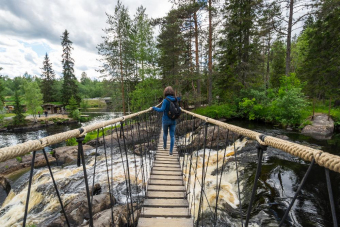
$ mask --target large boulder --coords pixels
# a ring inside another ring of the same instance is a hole
[[[0,163],[0,174],[5,175],[9,174],[15,171],[26,168],[31,166],[32,157],[33,157],[32,153],[29,153],[29,154],[5,161]],[[47,164],[44,155],[41,153],[36,153],[36,155],[34,165],[35,167],[39,167],[46,166]],[[48,160],[50,163],[55,161],[55,159],[50,153],[46,153]]]
[[[330,139],[332,136],[334,129],[334,122],[330,117],[328,120],[328,115],[324,114],[316,114],[312,122],[312,125],[308,125],[303,128],[302,133],[303,134],[310,136],[317,139]]]
[[[54,148],[54,155],[58,162],[61,163],[69,163],[77,160],[78,152],[78,146],[68,146],[64,147]],[[93,147],[89,145],[83,145],[83,148],[84,152],[89,150],[93,149]]]
[[[65,211],[71,226],[79,226],[84,223],[84,221],[88,220],[90,216],[89,217],[88,206],[87,197],[85,193],[81,193],[69,203],[65,207]],[[93,196],[92,211],[93,215],[110,208],[111,205],[110,200],[110,196],[109,192],[104,194],[95,195]],[[62,227],[67,226],[65,218],[62,213],[59,218],[55,220],[48,225],[50,227]],[[116,204],[116,202],[113,196],[112,204]]]

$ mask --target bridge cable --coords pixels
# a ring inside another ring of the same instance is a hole
[[[292,200],[289,205],[289,206],[285,212],[285,213],[279,225],[281,227],[285,221],[297,197],[306,181],[310,173],[315,162],[315,160],[313,157],[312,161],[309,166],[299,186]]]
[[[121,134],[122,130],[121,131],[122,122],[120,128],[120,134],[118,137],[118,131],[116,126],[116,131],[117,139],[119,147],[119,148],[122,161],[123,168],[124,172],[125,183],[126,189],[126,197],[127,211],[128,215],[127,220],[128,224],[130,224],[130,219],[131,213],[130,215],[130,210],[128,202],[129,201],[128,198],[129,191],[128,190],[128,183],[126,171],[127,173],[127,171],[125,167],[124,158],[122,152],[123,154],[122,149],[122,147],[120,143],[120,139],[119,138],[121,137],[122,133]]]
[[[98,146],[99,140],[98,142],[99,138],[99,129],[97,129],[96,147],[95,158],[94,169],[93,176],[92,187],[91,200],[91,204],[93,204],[94,188],[95,179],[96,171],[97,156],[98,154]]]
[[[234,146],[234,153],[236,169],[237,183],[238,187],[238,191],[239,205],[239,210],[241,219],[241,223],[242,227],[243,227],[243,215],[242,208],[241,195],[240,188],[239,177],[238,168],[237,155],[237,151],[235,146],[235,142],[234,138],[235,134],[233,134]]]
[[[58,188],[56,183],[50,166],[45,150],[45,148],[43,148],[43,154],[45,158],[46,162],[47,165],[50,173],[53,184],[56,191],[57,196],[62,209],[62,211],[66,220],[67,226],[70,227],[70,225],[65,211],[64,208],[61,198],[59,193]]]
[[[103,136],[102,134],[104,149],[105,158],[106,164],[106,168],[108,184],[110,199],[111,213],[111,217],[113,225],[114,225],[113,208],[113,200],[111,191],[110,180],[108,165],[107,158],[107,153],[105,137],[105,133],[104,128],[102,128],[102,132]],[[92,193],[93,195],[93,190]]]

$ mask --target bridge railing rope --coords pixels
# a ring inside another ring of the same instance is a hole
[[[239,127],[213,119],[182,109],[184,113],[179,120],[176,129],[177,143],[178,149],[181,153],[180,161],[182,168],[183,176],[187,190],[187,198],[189,202],[189,210],[192,214],[195,221],[195,226],[217,226],[225,224],[220,222],[224,217],[220,215],[222,210],[218,205],[221,200],[221,195],[223,176],[228,156],[233,156],[235,164],[237,189],[238,193],[234,196],[238,201],[238,215],[241,226],[248,226],[252,212],[257,190],[257,185],[261,174],[263,154],[266,150],[268,146],[279,149],[303,160],[311,162],[300,184],[287,208],[283,217],[279,217],[281,226],[287,223],[286,220],[293,205],[310,174],[312,166],[315,164],[324,167],[331,211],[333,220],[333,225],[337,227],[336,211],[329,174],[329,170],[340,173],[340,157],[326,152],[277,138]],[[244,213],[241,198],[239,168],[238,149],[235,145],[237,140],[244,138],[256,141],[257,157],[257,166],[254,178],[254,183],[251,192],[242,192],[244,193],[251,194],[246,211]],[[207,176],[210,166],[215,172],[215,180]],[[211,192],[215,189],[215,193]]]

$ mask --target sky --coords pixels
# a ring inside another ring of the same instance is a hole
[[[26,72],[32,75],[41,75],[41,70],[45,53],[48,53],[53,68],[56,73],[57,77],[61,77],[62,68],[61,61],[62,50],[60,37],[66,28],[70,34],[70,39],[73,43],[73,47],[72,56],[75,61],[75,74],[77,78],[80,78],[81,73],[85,71],[90,78],[99,78],[101,74],[96,71],[100,66],[99,58],[96,47],[102,40],[104,33],[102,29],[106,27],[106,13],[113,15],[117,0],[7,0],[0,0],[0,65],[3,69],[1,75],[8,75],[11,79],[17,76],[21,76]],[[146,9],[148,16],[154,18],[163,17],[171,8],[171,3],[166,0],[122,0],[123,4],[128,7],[131,16],[134,15],[138,6],[143,5]]]

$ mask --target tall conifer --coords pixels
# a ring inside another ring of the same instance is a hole
[[[55,90],[54,86],[55,76],[54,70],[52,68],[52,63],[50,63],[50,61],[47,52],[46,54],[43,62],[42,75],[41,90],[43,95],[43,99],[44,103],[46,103],[56,101],[55,98]]]
[[[71,56],[71,50],[73,49],[72,44],[72,40],[71,42],[69,38],[69,34],[67,30],[66,29],[61,37],[61,42],[63,50],[62,58],[63,72],[62,71],[63,75],[64,82],[63,80],[62,95],[63,103],[68,105],[69,100],[72,96],[75,98],[78,103],[80,103],[80,98],[78,94],[78,87],[76,83],[76,78],[74,74],[74,60]]]

